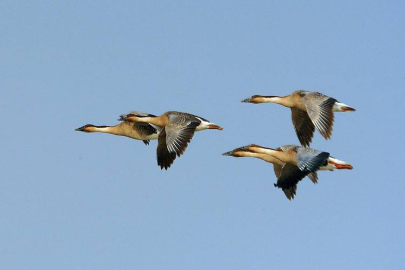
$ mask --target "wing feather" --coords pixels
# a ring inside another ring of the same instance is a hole
[[[330,155],[329,153],[309,148],[305,148],[301,147],[297,150],[296,158],[297,156],[297,166],[298,166],[300,170],[307,172],[316,172],[320,167],[326,163]]]
[[[292,120],[296,134],[302,146],[308,147],[310,144],[312,140],[315,128],[314,124],[313,123],[309,117],[307,112],[294,108],[291,109],[292,113]]]
[[[279,178],[281,176],[282,166],[281,166],[277,164],[273,164],[273,166],[274,172],[277,178]]]
[[[287,163],[282,167],[280,175],[275,186],[282,189],[289,200],[294,199],[295,194],[296,196],[296,191],[298,182],[302,180],[309,172],[300,170],[297,166],[290,164]]]
[[[337,100],[317,92],[311,92],[306,94],[306,95],[302,97],[302,101],[306,108],[309,117],[315,126],[321,134],[325,139],[330,139],[332,133],[333,127],[334,118],[333,107]]]
[[[165,128],[163,128],[159,135],[158,139],[157,154],[157,162],[159,166],[160,166],[162,170],[163,168],[167,170],[169,168],[176,158],[176,153],[174,152],[169,152],[167,148],[166,141],[166,133]]]
[[[158,140],[158,145],[157,154],[158,164],[162,169],[165,168],[165,169],[169,168],[176,158],[176,156],[179,157],[183,154],[192,138],[195,132],[196,128],[200,123],[193,118],[186,114],[178,114],[170,113],[168,117],[169,117],[169,122],[163,129],[160,133]]]
[[[315,184],[319,183],[318,182],[318,177],[317,172],[312,172],[307,175],[310,180]]]

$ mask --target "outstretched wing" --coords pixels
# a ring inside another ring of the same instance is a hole
[[[293,199],[296,194],[296,191],[298,182],[302,180],[309,172],[304,171],[300,170],[297,166],[290,164],[286,163],[281,169],[280,173],[279,174],[277,182],[275,186],[282,189],[286,196],[289,200]],[[280,167],[282,166],[276,165],[274,165]]]
[[[196,121],[184,115],[169,115],[169,122],[164,128],[161,132],[158,139],[158,148],[157,152],[158,158],[158,164],[162,169],[165,168],[165,169],[169,168],[174,161],[176,157],[182,155],[186,149],[194,134],[197,126],[201,123]]]
[[[314,125],[309,117],[307,112],[294,108],[291,109],[292,113],[292,120],[295,131],[300,142],[302,146],[308,147],[310,144],[312,140],[315,128],[315,126]]]
[[[309,148],[308,148],[301,147],[297,149],[296,159],[297,157],[297,166],[298,166],[300,170],[307,172],[316,172],[322,165],[326,164],[328,159],[330,155],[328,152],[324,152],[317,150]]]
[[[321,134],[325,139],[330,139],[332,132],[334,119],[333,106],[337,100],[317,92],[311,92],[306,94],[302,97],[302,101],[306,108],[309,117],[315,126]]]
[[[179,156],[183,154],[192,138],[195,132],[196,127],[200,124],[196,122],[192,122],[186,126],[181,128],[181,129],[169,127],[171,126],[169,125],[165,127],[166,131],[166,140],[167,148],[169,152],[174,152]]]
[[[174,152],[169,152],[167,148],[166,139],[166,133],[165,128],[163,128],[159,135],[158,139],[157,154],[157,162],[159,166],[160,166],[162,170],[163,168],[167,170],[171,165],[174,161],[176,157],[176,153]]]

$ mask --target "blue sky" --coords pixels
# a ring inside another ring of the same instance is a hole
[[[2,115],[0,189],[0,261],[3,269],[320,269],[404,269],[405,234],[403,159],[403,103],[405,95],[404,16],[405,3],[400,1],[202,1],[4,1],[0,3],[1,111]],[[239,101],[254,94],[286,95],[297,89],[318,91],[356,108],[353,114],[336,114],[332,140],[325,141],[317,132],[312,145],[354,165],[353,171],[319,172],[319,184],[314,185],[307,179],[300,182],[295,200],[289,202],[280,190],[272,186],[276,180],[271,165],[256,159],[223,157],[221,153],[251,143],[272,147],[298,143],[287,108],[273,104],[244,104]],[[119,115],[131,110],[160,114],[170,110],[189,112],[206,118],[222,126],[224,131],[210,130],[197,133],[183,156],[167,171],[161,171],[156,162],[156,140],[148,146],[139,141],[103,134],[85,134],[73,130],[85,124],[114,125]]]

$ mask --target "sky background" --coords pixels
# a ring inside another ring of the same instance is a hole
[[[405,1],[392,1],[4,1],[0,2],[0,108],[2,127],[0,134],[0,263],[2,269],[366,269],[405,269],[405,184],[402,167],[404,162],[403,127],[405,88]],[[241,100],[255,94],[270,95],[286,95],[297,89],[319,91],[357,109],[355,113],[336,113],[332,140],[326,141],[316,132],[311,148],[330,152],[334,157],[351,163],[355,169],[319,173],[319,183],[315,186],[307,178],[299,183],[296,198],[289,202],[282,191],[272,186],[276,179],[271,165],[256,159],[223,157],[222,153],[250,143],[271,147],[298,143],[291,121],[290,110],[275,104],[244,104]],[[87,134],[73,130],[85,124],[114,125],[118,116],[131,110],[159,114],[172,110],[190,112],[223,126],[224,131],[210,130],[196,133],[184,155],[176,160],[168,171],[160,170],[156,163],[156,140],[146,147],[141,141],[104,134]]]

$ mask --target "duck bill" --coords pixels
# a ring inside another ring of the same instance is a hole
[[[259,95],[255,95],[253,96],[252,96],[248,98],[242,100],[241,102],[244,103],[251,103],[255,104],[260,103],[260,98],[261,98],[263,97]]]
[[[264,103],[272,102],[276,99],[281,97],[275,96],[267,96],[255,95],[248,98],[241,101],[241,102],[246,103],[251,103],[255,104]]]
[[[252,103],[252,97],[250,97],[248,98],[244,99],[240,102],[245,103]]]
[[[353,168],[353,166],[349,164],[336,164],[334,165],[338,168],[336,169],[347,169],[352,170]]]
[[[223,130],[223,128],[219,126],[214,124],[210,124],[208,127],[208,129],[214,129]]]
[[[348,106],[344,106],[340,109],[342,109],[342,111],[347,112],[352,112],[357,111],[353,108]]]
[[[221,155],[225,156],[233,156],[233,152],[235,151],[228,151],[230,152],[226,152]]]
[[[85,129],[85,126],[81,126],[83,127],[77,128],[76,127],[75,131],[83,131],[84,133]]]
[[[332,160],[329,160],[329,163],[333,164],[336,168],[337,169],[347,169],[352,170],[353,168],[353,166],[351,164],[343,162],[336,162]]]

